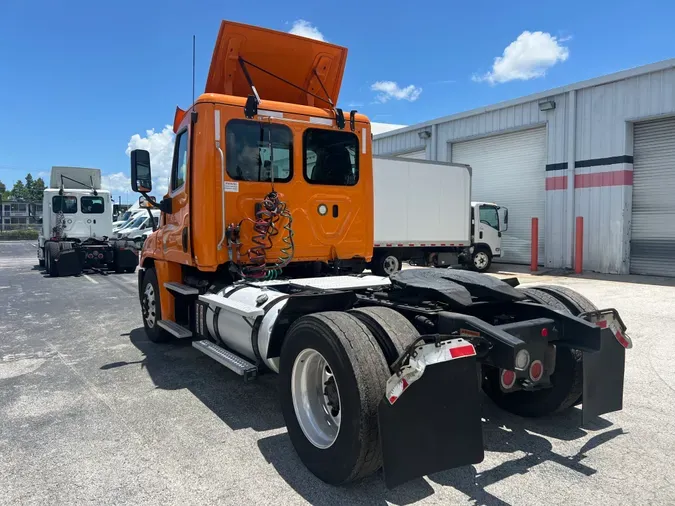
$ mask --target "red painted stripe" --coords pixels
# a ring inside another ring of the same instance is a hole
[[[575,175],[575,188],[607,187],[608,186],[621,186],[625,185],[629,186],[633,184],[633,170],[623,170],[621,171],[612,171],[587,174],[581,174]]]
[[[476,353],[473,345],[469,344],[460,346],[449,349],[450,354],[453,359],[463,357],[470,356],[474,356]]]
[[[607,326],[607,320],[601,320],[596,322],[596,326],[600,327],[601,328],[606,328]]]
[[[546,191],[553,190],[566,190],[568,186],[568,180],[567,176],[558,176],[554,177],[550,177],[546,178]]]

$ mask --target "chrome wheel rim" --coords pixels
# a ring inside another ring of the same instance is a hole
[[[339,389],[331,368],[323,356],[317,351],[313,349],[304,349],[296,358],[293,366],[291,378],[291,389],[293,405],[297,420],[303,433],[310,443],[320,449],[326,449],[333,445],[338,436],[341,422],[341,403]]]
[[[399,263],[398,259],[394,256],[386,256],[383,262],[383,266],[385,273],[389,276],[398,271]]]
[[[477,269],[483,269],[487,266],[488,260],[487,254],[484,252],[478,252],[474,257],[474,264]]]
[[[149,328],[153,328],[156,322],[156,301],[154,288],[152,284],[148,283],[144,291],[144,317]]]

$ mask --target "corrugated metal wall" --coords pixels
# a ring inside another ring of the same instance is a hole
[[[547,98],[555,101],[555,110],[539,111],[540,98],[446,121],[437,125],[437,139],[421,140],[417,132],[423,130],[432,131],[431,125],[377,137],[374,142],[374,153],[379,154],[394,154],[426,148],[427,158],[432,160],[434,151],[440,161],[452,160],[452,143],[542,125],[547,127],[547,159],[542,171],[546,171],[546,196],[545,265],[551,267],[572,267],[573,216],[583,216],[585,221],[584,268],[600,272],[627,273],[629,266],[632,186],[633,122],[675,113],[675,68],[664,69],[609,83],[553,95]],[[573,173],[568,170],[568,148],[574,148]],[[570,192],[575,186],[574,213],[569,213]],[[573,145],[567,145],[571,134]]]

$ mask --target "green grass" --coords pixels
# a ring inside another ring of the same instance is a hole
[[[4,231],[0,232],[0,240],[37,240],[39,233],[37,230],[27,229],[19,229],[21,230]]]

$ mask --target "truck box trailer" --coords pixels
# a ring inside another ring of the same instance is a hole
[[[168,194],[156,205],[161,211],[161,226],[145,240],[140,256],[139,299],[146,334],[152,342],[191,339],[193,347],[249,381],[266,372],[278,373],[280,402],[289,437],[302,462],[319,478],[331,484],[346,484],[382,469],[388,487],[429,473],[482,461],[484,456],[479,387],[505,410],[525,416],[546,416],[582,403],[583,420],[622,408],[625,350],[631,346],[624,324],[615,309],[598,309],[580,294],[559,286],[520,287],[515,279],[506,281],[471,271],[448,269],[407,269],[387,277],[344,274],[373,258],[374,220],[373,161],[369,119],[355,111],[346,114],[336,105],[346,59],[345,47],[237,23],[222,22],[204,92],[187,111],[177,108],[174,120],[176,143]],[[152,170],[148,151],[131,151],[131,189],[147,196],[152,189]],[[461,223],[452,226],[452,240],[468,240],[468,171],[462,167],[464,182],[456,197],[462,199]]]
[[[101,170],[73,167],[52,167],[50,185],[43,193],[43,220],[41,233],[39,233],[37,255],[40,266],[44,266],[50,276],[78,275],[85,269],[111,268],[117,272],[133,272],[138,264],[138,251],[133,242],[124,240],[114,240],[112,230],[113,202],[109,191],[101,189]]]
[[[508,229],[508,210],[493,203],[471,202],[471,167],[467,165],[383,156],[373,156],[373,176],[375,216],[374,233],[374,254],[370,266],[375,275],[390,275],[400,269],[404,261],[421,266],[448,266],[462,264],[480,272],[488,270],[493,259],[501,256],[501,235]]]

